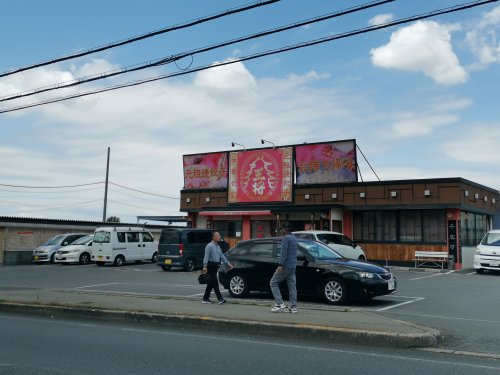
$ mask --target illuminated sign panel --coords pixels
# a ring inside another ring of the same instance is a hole
[[[234,203],[284,202],[292,202],[292,147],[279,148],[243,151],[230,153],[229,168],[229,180],[228,203]]]
[[[184,189],[204,189],[227,188],[228,184],[228,177],[227,152],[220,152],[218,153],[212,153],[192,155],[184,155],[183,158],[184,184]]]
[[[332,142],[324,143],[300,145],[295,146],[296,174],[296,183],[299,185],[332,183],[357,182],[356,153],[356,147],[354,139],[348,141]]]

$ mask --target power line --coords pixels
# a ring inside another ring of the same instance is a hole
[[[55,210],[81,205],[86,204],[98,202],[102,201],[102,197],[101,199],[92,200],[65,205],[59,206],[48,206],[43,208],[35,209],[31,209],[29,208],[34,206],[32,205],[27,205],[22,209],[24,210],[28,210],[34,212],[38,211]],[[34,205],[37,206],[42,206],[40,205]]]
[[[20,188],[35,189],[33,188],[44,189],[56,189],[63,188],[80,187],[101,184],[104,182],[100,181],[102,182],[95,182],[83,184],[74,185],[56,186],[34,186],[18,185],[4,184],[0,184],[0,186],[11,187]]]
[[[131,188],[118,184],[114,183],[110,181],[109,184],[119,187],[129,190],[142,193],[145,194],[155,196],[172,199],[181,199],[178,197],[174,197],[168,196],[152,193],[150,193],[143,191]]]
[[[72,193],[76,192],[89,191],[93,190],[100,189],[100,187],[95,187],[91,188],[81,189],[62,191],[58,190],[59,191],[26,191],[18,190],[0,189],[0,192],[10,192],[26,194],[55,194]]]
[[[498,1],[500,0],[484,0],[467,3],[430,12],[377,25],[372,26],[334,35],[292,45],[289,45],[284,47],[233,59],[232,60],[203,66],[180,72],[163,75],[109,87],[66,96],[10,108],[4,110],[0,110],[0,114],[39,106],[68,100],[91,95],[128,87],[131,87],[155,81],[184,75],[223,66],[273,55],[324,43],[387,28],[419,20],[433,17],[444,14],[451,13]]]
[[[189,51],[176,54],[169,57],[165,57],[143,63],[137,64],[127,67],[80,78],[70,81],[14,94],[0,98],[0,102],[7,101],[38,94],[59,89],[73,87],[78,85],[137,71],[161,65],[172,63],[189,56],[193,56],[202,53],[250,40],[282,32],[338,17],[385,4],[396,0],[379,0],[324,15],[271,29],[226,41],[216,44]]]
[[[32,69],[83,56],[106,50],[131,43],[165,33],[190,27],[199,24],[217,19],[226,16],[245,11],[280,1],[281,0],[262,0],[235,8],[231,8],[221,12],[191,21],[161,29],[156,31],[150,32],[106,45],[68,55],[23,67],[2,73],[0,73],[0,77],[8,76],[13,74]]]

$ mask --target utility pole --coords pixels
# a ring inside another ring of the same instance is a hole
[[[103,209],[103,213],[102,222],[105,222],[106,220],[107,201],[108,187],[109,170],[110,152],[110,147],[108,147],[107,158],[106,176],[105,185],[104,205]]]

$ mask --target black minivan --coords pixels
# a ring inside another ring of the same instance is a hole
[[[168,271],[173,267],[179,267],[183,268],[187,271],[192,271],[203,266],[204,251],[207,244],[212,241],[212,235],[215,230],[209,229],[183,228],[164,228],[161,233],[158,249],[159,254],[158,259],[158,264],[164,271]],[[227,250],[227,244],[221,241],[220,245],[223,251]]]

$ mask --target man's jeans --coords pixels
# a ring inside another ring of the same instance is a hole
[[[276,305],[281,305],[283,302],[282,296],[279,287],[280,282],[286,279],[287,284],[288,288],[289,294],[290,307],[297,307],[297,299],[296,282],[295,269],[282,268],[282,272],[280,273],[275,271],[275,272],[270,282],[271,289]]]

